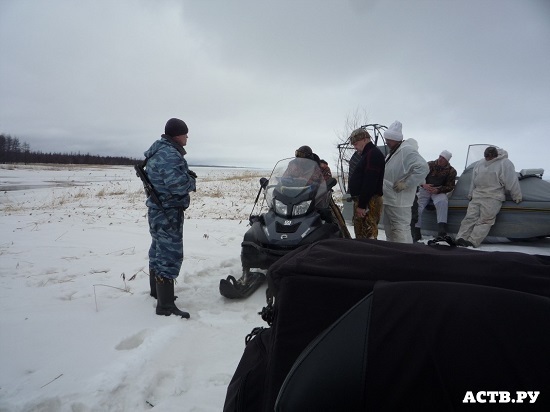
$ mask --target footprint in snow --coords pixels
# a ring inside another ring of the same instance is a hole
[[[142,330],[136,334],[127,338],[123,339],[115,348],[117,350],[129,350],[134,349],[140,346],[143,342],[148,334],[148,330]]]

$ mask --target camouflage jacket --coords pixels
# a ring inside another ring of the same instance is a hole
[[[185,209],[189,208],[190,200],[189,192],[196,190],[196,183],[194,178],[189,175],[189,170],[188,165],[184,157],[186,153],[183,148],[163,135],[161,139],[155,141],[149,149],[144,154],[147,160],[146,169],[146,173],[158,195],[163,207],[167,208],[178,207]],[[154,208],[159,208],[148,198],[146,202],[147,207]]]
[[[431,184],[436,187],[439,187],[440,193],[446,193],[450,192],[455,189],[455,184],[457,173],[455,169],[448,164],[447,166],[443,167],[438,165],[437,161],[429,161],[428,164],[429,168],[429,172],[426,178],[426,183]]]
[[[321,168],[322,175],[325,180],[326,181],[328,181],[331,177],[332,179],[332,174],[330,169],[327,165],[325,168]]]

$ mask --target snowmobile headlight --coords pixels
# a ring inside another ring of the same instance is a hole
[[[276,199],[275,198],[274,204],[276,213],[280,215],[287,216],[288,212],[287,205],[280,201]]]
[[[300,203],[294,206],[292,215],[294,216],[298,216],[306,214],[310,206],[312,200],[308,200]]]

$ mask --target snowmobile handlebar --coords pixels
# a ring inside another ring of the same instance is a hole
[[[258,192],[251,212],[249,216],[249,221],[253,215],[254,209],[257,203],[261,193],[262,189],[265,189],[267,186],[269,182],[269,181],[267,178],[263,177],[261,178],[260,179],[260,188]]]

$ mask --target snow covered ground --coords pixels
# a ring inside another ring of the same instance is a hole
[[[185,259],[176,289],[178,307],[191,313],[191,320],[154,315],[155,301],[149,294],[147,250],[150,242],[142,186],[131,167],[56,166],[1,166],[0,173],[0,412],[35,411],[146,411],[152,409],[164,411],[222,411],[226,389],[244,349],[244,338],[255,326],[266,326],[257,313],[265,304],[265,286],[243,302],[226,300],[218,292],[219,279],[229,275],[240,276],[240,246],[261,176],[268,176],[270,171],[221,168],[194,168],[199,178],[185,222]],[[537,242],[482,245],[481,250],[501,250],[550,255],[549,238]]]

